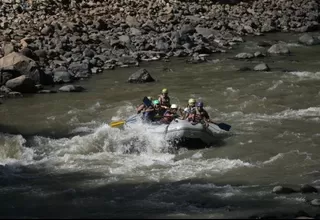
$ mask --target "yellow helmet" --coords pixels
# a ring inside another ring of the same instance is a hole
[[[153,97],[151,96],[146,97],[151,101],[153,101]]]
[[[165,94],[169,93],[168,92],[168,90],[169,89],[166,88],[162,89],[162,93]]]
[[[188,104],[195,104],[196,100],[192,98],[191,97],[188,101]]]

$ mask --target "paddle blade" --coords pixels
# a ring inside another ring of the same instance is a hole
[[[148,107],[152,105],[152,101],[150,100],[146,97],[143,98],[143,103]]]
[[[220,129],[228,131],[230,130],[231,126],[227,124],[223,123],[219,123],[215,125],[218,125]]]
[[[113,127],[118,127],[124,124],[125,124],[126,121],[117,121],[110,123],[110,126]]]

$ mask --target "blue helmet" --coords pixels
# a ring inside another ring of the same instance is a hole
[[[203,102],[198,102],[196,106],[199,107],[203,107],[204,106]]]

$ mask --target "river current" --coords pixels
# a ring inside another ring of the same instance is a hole
[[[139,67],[108,71],[77,83],[88,90],[82,93],[37,94],[19,99],[6,100],[0,107],[0,189],[1,203],[0,216],[11,218],[218,218],[243,218],[264,213],[289,212],[303,210],[314,215],[320,210],[307,204],[306,200],[317,198],[317,194],[302,194],[278,195],[271,193],[275,185],[299,186],[306,183],[320,188],[320,57],[320,46],[303,46],[297,43],[299,35],[285,34],[274,34],[248,39],[235,49],[224,54],[214,54],[208,63],[196,64],[187,64],[184,59],[174,59],[169,62],[158,62],[144,63]],[[202,149],[192,150],[183,147],[176,151],[160,137],[150,134],[141,126],[136,126],[131,131],[108,127],[110,122],[127,118],[132,115],[144,96],[157,96],[163,88],[168,88],[172,102],[184,107],[190,97],[204,101],[206,109],[214,120],[230,124],[235,135],[225,140],[223,144]],[[230,59],[240,52],[252,52],[265,50],[256,43],[263,40],[274,42],[280,40],[287,42],[292,53],[288,56],[271,56],[245,61]],[[158,82],[146,84],[130,84],[125,81],[137,68],[146,68]],[[267,72],[247,71],[237,71],[241,66],[253,67],[261,62],[267,63],[271,69]],[[130,153],[132,148],[137,150]]]

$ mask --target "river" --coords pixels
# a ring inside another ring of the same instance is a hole
[[[283,213],[303,210],[310,214],[316,214],[320,210],[304,202],[318,196],[314,194],[275,195],[271,192],[275,185],[299,186],[299,184],[310,184],[320,188],[320,132],[320,46],[302,46],[297,43],[298,35],[288,34],[270,34],[265,36],[249,38],[234,50],[224,54],[215,54],[210,58],[212,62],[197,64],[186,64],[185,59],[174,59],[169,62],[156,62],[144,63],[139,67],[108,71],[77,83],[88,90],[82,93],[64,93],[31,95],[23,98],[6,100],[0,107],[0,186],[1,205],[0,216],[8,218],[212,218],[245,218],[263,213]],[[133,114],[135,108],[144,96],[157,96],[163,88],[168,88],[172,102],[184,107],[190,97],[204,101],[205,107],[213,119],[230,124],[235,135],[225,140],[223,145],[194,150],[183,148],[173,154],[170,146],[159,137],[147,133],[144,129],[137,127],[132,131],[110,128],[107,123],[125,118]],[[245,61],[229,59],[239,52],[253,52],[264,49],[256,44],[262,40],[282,40],[288,42],[292,54],[288,56],[273,56]],[[130,84],[125,81],[138,68],[146,68],[158,82],[148,84]],[[238,71],[243,66],[252,67],[263,61],[271,67],[270,72]],[[126,153],[130,147],[136,148],[140,153]]]

